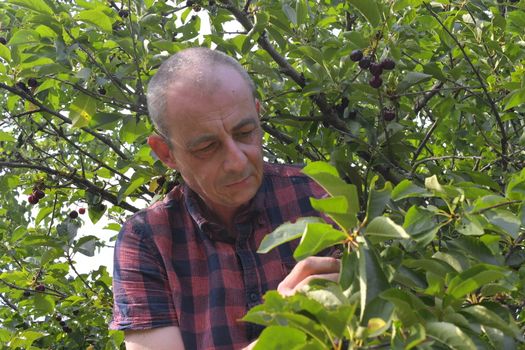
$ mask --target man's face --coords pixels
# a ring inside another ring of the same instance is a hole
[[[200,195],[207,205],[219,215],[224,212],[230,212],[252,199],[261,184],[263,171],[262,148],[262,135],[258,115],[258,105],[254,99],[248,85],[236,71],[228,67],[217,67],[212,74],[218,79],[204,88],[185,83],[174,83],[167,96],[167,126],[172,145],[170,152],[174,168],[180,172],[187,185]]]

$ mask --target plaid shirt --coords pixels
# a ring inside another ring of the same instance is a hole
[[[186,350],[201,349],[239,349],[256,339],[263,328],[240,320],[250,308],[262,302],[262,296],[267,290],[275,289],[296,264],[292,255],[298,241],[282,245],[265,254],[255,253],[263,237],[285,221],[292,221],[303,216],[319,216],[311,207],[309,197],[321,198],[325,193],[318,185],[301,173],[297,167],[265,164],[262,184],[256,195],[234,220],[234,233],[230,234],[226,229],[213,221],[196,194],[184,185],[178,186],[168,194],[164,200],[132,216],[124,225],[116,242],[113,280],[114,308],[111,329],[131,330],[146,329],[168,326],[179,326]]]

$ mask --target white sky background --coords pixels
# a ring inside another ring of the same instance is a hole
[[[115,242],[110,242],[109,239],[118,233],[116,231],[104,229],[109,222],[106,216],[103,216],[95,226],[86,214],[79,216],[84,220],[84,224],[78,231],[78,238],[88,235],[93,235],[106,242],[108,246],[96,251],[94,257],[89,257],[79,253],[75,255],[73,260],[76,262],[75,267],[79,273],[87,273],[91,271],[96,270],[102,265],[106,266],[110,275],[112,275],[113,267],[113,247]],[[210,34],[211,30],[209,24],[209,17],[206,10],[202,10],[196,13],[193,11],[189,14],[188,19],[195,14],[201,18],[201,26],[199,38],[200,43],[202,39],[202,35]],[[241,30],[240,23],[233,21],[226,24],[226,30],[233,31]],[[144,208],[148,204],[138,201],[132,204],[139,208]],[[176,14],[180,16],[182,11]]]

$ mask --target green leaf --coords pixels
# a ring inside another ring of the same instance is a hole
[[[285,326],[270,326],[265,328],[259,337],[253,349],[256,350],[279,349],[284,350],[291,349],[297,346],[303,345],[306,341],[306,334],[303,332],[294,328]]]
[[[506,276],[505,270],[496,266],[484,264],[478,264],[454,277],[449,283],[447,291],[447,294],[455,298],[460,298],[470,293],[483,286],[484,284],[498,280]]]
[[[346,290],[352,286],[357,279],[358,273],[358,260],[356,251],[348,252],[347,250],[343,250],[343,255],[341,259],[341,268],[339,278],[339,283],[342,289]]]
[[[375,309],[373,302],[381,293],[390,288],[388,280],[377,255],[372,246],[369,245],[366,240],[359,245],[359,253],[358,257],[359,267],[359,280],[360,288],[361,322],[366,322],[371,318],[379,316],[383,310],[377,310],[385,307],[385,305],[376,305],[380,307]]]
[[[518,34],[522,33],[525,26],[525,19],[523,16],[523,11],[508,11],[510,13],[506,14],[507,20],[507,26],[506,30]]]
[[[290,241],[298,238],[302,236],[306,229],[308,223],[318,223],[323,221],[318,217],[304,217],[299,219],[293,223],[288,222],[281,225],[275,229],[275,230],[264,237],[257,251],[259,253],[266,253],[277,246]]]
[[[47,207],[42,207],[38,213],[36,218],[35,221],[35,225],[37,225],[46,217],[53,212],[53,208],[51,207],[45,206]]]
[[[475,216],[464,215],[460,220],[456,222],[456,230],[464,235],[475,236],[479,236],[484,234],[484,230],[482,224],[477,220]]]
[[[0,57],[4,58],[7,62],[10,62],[12,58],[11,57],[11,53],[8,47],[0,43]]]
[[[96,101],[95,99],[85,95],[79,95],[70,106],[70,117],[73,122],[73,127],[80,128],[87,126],[91,120],[96,111]]]
[[[55,304],[54,298],[49,295],[41,293],[36,293],[34,297],[34,304],[36,309],[38,310],[43,314],[50,314],[54,312]]]
[[[312,162],[306,165],[302,170],[302,172],[309,176],[315,179],[316,174],[328,174],[339,178],[339,174],[336,168],[330,164],[325,162],[318,161],[316,162]]]
[[[311,197],[310,200],[313,209],[325,213],[344,214],[348,211],[348,203],[346,197],[342,196],[333,197],[318,199]]]
[[[308,8],[306,2],[306,0],[298,0],[296,3],[296,11],[297,25],[299,26],[308,22],[309,17],[308,16]]]
[[[79,252],[84,255],[90,257],[94,256],[94,253],[98,239],[96,236],[88,235],[90,236],[85,236],[79,239],[76,243],[74,247],[74,250]]]
[[[23,226],[19,226],[15,229],[14,229],[11,235],[11,237],[10,242],[13,243],[20,239],[21,238],[26,234],[27,234],[27,227]]]
[[[468,236],[461,236],[456,238],[448,243],[451,248],[455,248],[461,255],[466,256],[470,256],[476,259],[481,262],[494,265],[501,266],[503,263],[501,255],[496,257],[488,247],[483,242],[480,238]]]
[[[505,192],[505,196],[509,199],[516,200],[525,200],[525,168],[520,173],[512,175],[512,176],[508,184]]]
[[[297,17],[296,12],[288,3],[284,2],[282,6],[282,9],[289,21],[295,25],[297,25]]]
[[[9,330],[4,328],[0,328],[0,342],[6,344],[7,344],[10,339],[12,338],[12,334]]]
[[[392,191],[392,185],[390,182],[386,182],[382,190],[377,190],[375,187],[375,183],[379,177],[375,176],[372,180],[370,186],[370,190],[368,198],[367,208],[367,212],[366,217],[368,222],[369,221],[380,215],[384,212],[386,205],[390,199]]]
[[[40,36],[38,32],[34,30],[22,29],[14,33],[14,34],[9,41],[9,44],[14,46],[17,45],[24,45],[28,44],[33,45],[37,45],[41,43],[41,41]]]
[[[521,220],[512,212],[504,209],[494,209],[485,213],[485,216],[493,227],[498,228],[500,233],[510,235],[513,239],[517,239],[519,229],[521,224]]]
[[[473,205],[471,212],[474,212],[482,210],[486,208],[492,207],[492,206],[507,202],[509,200],[504,197],[498,195],[490,194],[491,195],[486,195],[482,197],[477,198],[474,202]]]
[[[9,0],[10,4],[15,4],[35,11],[38,12],[45,14],[53,15],[54,11],[42,0]]]
[[[106,32],[111,33],[112,31],[112,23],[110,19],[106,14],[101,11],[97,10],[85,10],[78,13],[75,17],[77,19],[94,25]]]
[[[476,345],[468,335],[463,332],[460,328],[455,325],[451,323],[445,322],[428,322],[426,326],[426,331],[428,336],[436,340],[440,341],[443,345],[447,346],[451,349],[456,350],[470,350],[477,349]]]
[[[378,4],[376,0],[348,0],[348,4],[349,3],[357,8],[373,27],[377,27],[381,21],[381,16]]]
[[[324,249],[342,242],[349,237],[343,232],[333,228],[330,224],[322,223],[307,223],[305,231],[299,244],[295,250],[293,255],[296,260],[301,260],[305,258],[316,254]]]
[[[429,258],[427,259],[407,259],[403,261],[403,265],[415,269],[421,269],[428,272],[432,272],[438,276],[444,279],[449,275],[456,275],[457,271],[453,267],[447,263],[441,260],[433,258]]]
[[[403,79],[398,85],[396,89],[397,92],[400,93],[406,92],[409,88],[417,84],[430,80],[432,77],[432,75],[419,72],[408,72],[406,76]]]
[[[303,56],[307,57],[311,59],[323,67],[324,67],[324,58],[322,52],[318,49],[314,47],[310,46],[301,46],[297,48]]]
[[[385,291],[380,294],[380,297],[389,301],[394,304],[395,308],[394,311],[395,313],[403,323],[403,327],[409,327],[424,322],[424,318],[418,314],[418,310],[427,309],[426,305],[418,298],[411,293],[407,291],[392,288]]]
[[[419,246],[425,246],[432,241],[443,224],[436,222],[435,218],[436,216],[434,212],[425,208],[419,207],[414,205],[410,208],[405,216],[405,220],[403,226],[407,233],[417,242]]]
[[[68,219],[66,219],[66,220],[60,223],[56,226],[56,228],[58,235],[62,237],[66,237],[70,240],[72,239],[76,236],[79,226],[74,222]]]
[[[120,203],[126,197],[132,193],[138,188],[148,181],[148,179],[145,175],[140,173],[141,172],[135,172],[132,177],[131,176],[130,182],[126,182],[121,188],[119,192],[117,197],[117,201]]]
[[[373,219],[366,227],[365,235],[371,242],[376,243],[381,242],[392,239],[406,239],[410,238],[410,237],[403,228],[403,227],[397,224],[387,217],[380,216]]]
[[[517,349],[517,345],[515,340],[511,337],[504,334],[504,333],[497,329],[489,327],[484,327],[485,333],[494,349]]]
[[[503,100],[502,103],[505,105],[504,110],[508,110],[517,106],[521,105],[525,103],[525,88],[521,88],[510,92]]]
[[[17,140],[11,135],[13,134],[4,131],[0,131],[0,142],[14,142]]]
[[[340,178],[336,168],[329,164],[324,162],[312,162],[302,169],[303,173],[315,180],[320,185],[333,197],[342,196],[346,197],[348,208],[347,214],[332,214],[331,216],[342,229],[348,231],[357,225],[357,213],[359,210],[359,202],[357,192],[355,185],[347,184]]]
[[[368,43],[367,39],[365,38],[363,34],[357,31],[352,31],[348,32],[348,31],[343,33],[343,35],[346,41],[348,41],[350,45],[351,44],[352,48],[357,48],[361,49],[367,47]]]
[[[503,320],[498,314],[481,305],[472,305],[461,310],[461,313],[470,315],[478,323],[483,326],[487,326],[495,328],[500,330],[506,334],[513,337],[519,337],[520,333],[519,329],[516,325],[509,312],[507,320]]]
[[[90,219],[93,224],[95,224],[98,222],[105,212],[107,208],[104,204],[98,203],[100,204],[89,204],[88,213]]]
[[[395,201],[406,198],[419,197],[427,197],[432,196],[432,193],[423,188],[413,184],[410,180],[405,179],[398,184],[392,191],[392,199]]]
[[[15,336],[9,343],[9,347],[12,349],[20,348],[25,349],[30,349],[34,341],[47,335],[46,333],[29,330],[25,330]]]
[[[144,120],[139,120],[136,118],[130,117],[126,117],[123,122],[124,124],[120,130],[120,136],[124,142],[132,143],[137,141],[141,137],[145,139],[145,136],[149,134],[150,131]]]
[[[320,278],[316,279],[315,278],[306,285],[300,290],[307,298],[315,301],[321,305],[323,309],[327,309],[331,310],[340,306],[348,304],[348,299],[343,293],[343,292],[338,284],[332,281]],[[318,312],[322,310],[314,310],[314,312]]]

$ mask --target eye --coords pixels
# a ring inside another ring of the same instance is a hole
[[[202,146],[194,151],[196,153],[200,155],[204,155],[208,153],[211,153],[216,147],[216,142],[212,142],[208,144],[203,146]]]
[[[250,137],[253,133],[255,129],[250,129],[248,130],[243,130],[237,133],[236,136],[238,138],[245,138]]]

